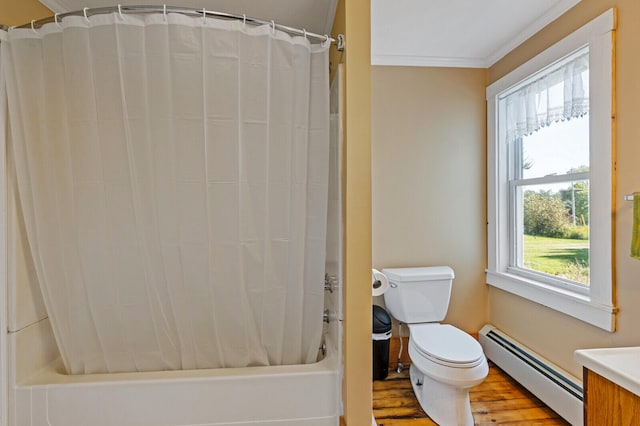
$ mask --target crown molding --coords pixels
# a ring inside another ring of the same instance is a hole
[[[451,57],[404,54],[388,54],[384,53],[380,54],[372,54],[372,65],[393,66],[442,67],[477,68],[489,68],[505,56],[548,25],[557,19],[582,0],[559,0],[555,5],[548,10],[542,15],[524,28],[514,37],[510,38],[508,42],[500,46],[492,53],[485,57]]]
[[[541,30],[561,16],[581,1],[582,0],[561,0],[544,14],[533,22],[507,43],[499,48],[492,54],[487,57],[485,62],[487,63],[489,67],[493,65],[505,56]]]

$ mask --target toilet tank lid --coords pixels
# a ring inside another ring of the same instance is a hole
[[[436,280],[449,279],[454,279],[454,271],[449,266],[434,266],[430,267],[393,268],[386,268],[381,271],[390,281],[399,282],[410,282]]]

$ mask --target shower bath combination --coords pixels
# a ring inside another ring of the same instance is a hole
[[[325,272],[341,280],[339,83],[329,90],[328,51],[332,39],[245,17],[239,20],[212,18],[215,13],[162,7],[156,13],[146,8],[121,7],[55,16],[49,24],[0,32],[3,78],[8,106],[8,166],[16,194],[16,239],[30,249],[23,262],[31,264],[46,311],[36,309],[34,321],[10,338],[9,366],[16,369],[9,395],[10,420],[21,424],[29,418],[32,425],[216,424],[277,422],[283,425],[336,425],[339,414],[339,321],[322,326],[324,308],[339,309],[339,292],[324,292]],[[38,345],[47,347],[37,360],[21,361],[20,353]],[[311,401],[304,389],[315,389],[321,397]],[[7,283],[17,293],[25,283],[13,281]]]

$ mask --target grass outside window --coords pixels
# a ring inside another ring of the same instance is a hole
[[[529,269],[572,280],[581,283],[585,285],[589,285],[589,240],[542,237],[538,236],[524,235],[524,267]]]

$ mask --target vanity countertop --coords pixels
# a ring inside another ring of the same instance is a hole
[[[622,347],[620,348],[610,348],[584,349],[575,351],[574,358],[585,367],[601,376],[633,393],[640,397],[640,347]]]

